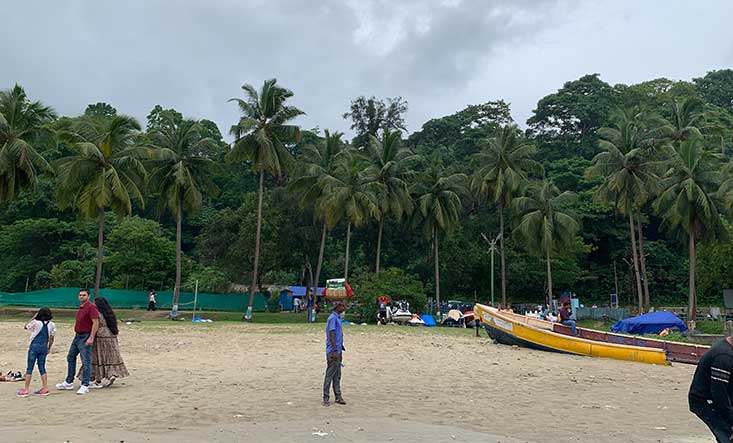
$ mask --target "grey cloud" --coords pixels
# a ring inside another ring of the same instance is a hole
[[[259,86],[264,79],[274,77],[295,92],[294,103],[308,113],[298,121],[304,126],[346,130],[349,124],[340,117],[356,95],[402,96],[409,101],[408,128],[413,131],[429,118],[450,114],[469,104],[503,97],[512,103],[516,119],[523,122],[539,98],[584,73],[600,71],[608,81],[642,80],[658,76],[699,75],[731,59],[730,31],[721,17],[732,10],[727,1],[709,2],[693,25],[709,39],[717,32],[721,35],[697,64],[690,57],[673,60],[665,53],[640,56],[625,64],[622,52],[643,35],[651,35],[661,45],[683,53],[697,43],[676,42],[674,25],[689,22],[684,2],[622,2],[607,6],[575,0],[421,1],[356,0],[352,1],[130,0],[125,2],[40,0],[0,3],[0,55],[0,89],[19,81],[31,94],[68,115],[80,114],[89,102],[105,101],[142,120],[155,104],[178,109],[188,116],[213,119],[224,132],[238,117],[236,107],[225,100],[240,95],[243,82]],[[591,40],[578,33],[587,31],[590,22],[597,33]],[[661,6],[668,12],[655,21],[655,14]],[[656,32],[641,33],[639,23]],[[605,52],[595,50],[590,44],[605,46]],[[661,69],[649,75],[655,65]]]

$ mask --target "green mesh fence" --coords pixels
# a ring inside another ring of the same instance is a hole
[[[50,289],[18,293],[12,293],[0,292],[0,305],[8,305],[42,307],[71,308],[79,307],[77,295],[80,288],[55,288]],[[199,293],[197,299],[196,310],[245,312],[249,299],[249,295],[243,294],[219,294]],[[147,308],[148,302],[148,291],[101,289],[101,296],[105,297],[114,308]],[[162,291],[156,293],[156,306],[160,309],[171,309],[173,291]],[[194,294],[190,292],[181,292],[179,298],[179,310],[193,310]],[[267,299],[262,293],[256,293],[254,300],[253,311],[265,311],[267,307]]]

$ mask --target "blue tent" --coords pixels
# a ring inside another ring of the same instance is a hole
[[[681,332],[685,332],[687,328],[683,321],[671,312],[665,311],[659,311],[645,314],[635,317],[620,320],[611,327],[612,332],[632,334],[657,334],[664,329],[669,328],[678,328]]]

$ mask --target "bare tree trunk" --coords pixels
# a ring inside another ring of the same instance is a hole
[[[323,261],[323,257],[325,248],[325,244],[327,235],[327,224],[325,219],[323,223],[322,235],[320,244],[319,253],[316,271],[315,277],[313,285],[316,290],[316,295],[318,295],[317,290],[319,286],[319,279]]]
[[[435,284],[435,288],[437,309],[437,321],[441,321],[440,302],[440,283],[439,260],[439,240],[437,226],[436,224],[433,228],[434,258]]]
[[[381,245],[384,222],[384,216],[383,214],[379,222],[378,240],[377,245],[376,268],[375,273],[378,275],[380,271],[380,265]]]
[[[633,210],[629,208],[628,214],[632,245],[632,259],[634,267],[637,295],[638,293],[638,306],[640,315],[644,313],[643,306],[643,294],[640,276],[639,263],[636,245],[636,239],[634,222],[633,217]]]
[[[346,244],[345,261],[344,278],[347,282],[348,280],[349,256],[350,244],[351,224],[349,221],[347,228]]]
[[[688,316],[688,324],[691,329],[694,329],[696,318],[696,284],[695,280],[696,270],[696,247],[694,234],[692,232],[689,236],[689,283]]]
[[[499,241],[500,245],[501,276],[501,284],[502,306],[506,307],[507,302],[506,297],[506,272],[505,261],[504,238],[504,223],[503,204],[499,203],[498,207],[499,211],[500,233]]]
[[[546,251],[546,255],[547,265],[546,263],[547,271],[547,283],[548,287],[547,306],[550,307],[552,306],[552,297],[553,289],[552,278],[552,274],[551,259],[549,249]]]
[[[258,196],[258,210],[257,215],[256,238],[253,275],[252,278],[252,284],[249,289],[250,295],[247,310],[244,319],[248,321],[252,320],[252,315],[255,292],[257,287],[258,277],[258,270],[260,250],[262,216],[263,195],[264,189],[264,167],[260,165],[259,189]]]
[[[95,280],[94,297],[95,299],[100,296],[99,292],[100,290],[102,273],[103,261],[104,225],[105,214],[104,213],[104,209],[100,207],[99,212],[98,239],[98,252],[96,274]]]
[[[650,308],[650,297],[648,277],[646,269],[646,261],[644,251],[644,242],[640,209],[637,209],[637,217],[639,252],[641,271],[641,279],[643,284],[644,296],[644,309],[647,313]]]
[[[179,197],[177,202],[178,206],[176,213],[176,271],[173,298],[172,317],[177,314],[177,307],[179,302],[181,279],[181,248],[182,226],[182,217],[181,198]]]

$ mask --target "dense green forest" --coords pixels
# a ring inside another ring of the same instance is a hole
[[[309,110],[292,107],[293,92],[274,80],[232,91],[233,99],[220,105],[240,108],[240,120],[218,123],[230,131],[225,137],[212,120],[191,120],[174,110],[155,105],[143,124],[107,103],[90,104],[81,116],[63,116],[19,86],[0,91],[0,291],[19,291],[61,286],[79,286],[138,289],[191,289],[195,279],[205,291],[231,292],[232,284],[261,289],[347,276],[361,297],[375,297],[384,293],[423,305],[428,297],[487,301],[490,292],[488,240],[498,238],[496,256],[496,296],[499,303],[545,300],[547,292],[573,291],[586,303],[606,303],[618,284],[621,303],[640,307],[695,304],[721,304],[722,288],[733,287],[733,248],[730,219],[733,209],[733,70],[718,70],[687,82],[660,78],[633,85],[609,85],[596,73],[571,81],[538,102],[523,131],[512,118],[510,104],[498,98],[425,122],[419,130],[407,135],[404,119],[409,104],[401,98],[358,97],[343,107],[355,136],[349,141],[342,133],[297,127],[297,117]]]

